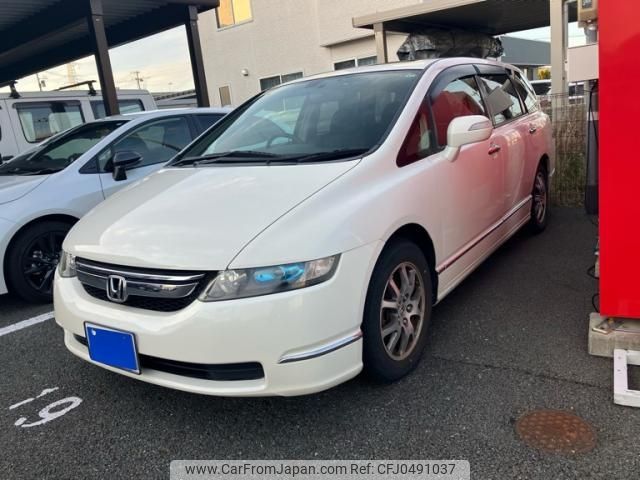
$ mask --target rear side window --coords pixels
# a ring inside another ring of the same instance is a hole
[[[195,116],[196,121],[198,129],[198,134],[202,133],[223,118],[225,116],[222,114],[201,114]]]
[[[481,81],[484,87],[486,101],[493,116],[494,124],[499,125],[522,116],[524,112],[514,85],[514,84],[506,73],[504,74],[484,74],[480,76]]]
[[[516,74],[516,78],[514,81],[515,87],[529,112],[533,112],[539,109],[538,101],[535,94],[533,90],[528,83],[519,75],[521,74]]]
[[[15,104],[23,133],[27,142],[32,143],[39,143],[55,134],[84,123],[84,120],[79,102],[39,102],[37,103],[19,103]]]
[[[474,76],[469,76],[453,80],[440,91],[432,92],[430,100],[435,124],[436,139],[439,146],[446,146],[447,142],[447,132],[449,125],[454,118],[462,116],[475,115],[487,115],[476,80]]]
[[[118,100],[119,109],[121,114],[131,113],[144,111],[144,107],[141,100],[137,99],[127,99],[125,100]],[[106,114],[104,102],[101,100],[94,100],[90,102],[93,113],[95,119],[105,118]]]

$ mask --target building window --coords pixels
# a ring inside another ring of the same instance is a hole
[[[360,58],[356,61],[359,67],[372,65],[376,65],[377,63],[377,56],[370,56],[366,57]]]
[[[296,73],[285,74],[281,76],[282,83],[286,83],[303,77],[303,73],[301,72],[294,72]]]
[[[303,72],[294,72],[294,73],[279,75],[260,79],[260,87],[262,91],[269,89],[284,83],[298,79],[303,77]]]
[[[219,28],[227,27],[247,22],[252,20],[251,0],[220,0],[219,6],[216,10],[217,23]]]
[[[352,60],[348,60],[334,63],[334,68],[336,71],[356,67],[356,60],[354,59]]]
[[[366,56],[368,57],[363,57],[356,59],[352,59],[338,62],[334,63],[334,69],[339,70],[357,67],[360,67],[377,64],[377,56]]]
[[[230,87],[228,86],[223,86],[219,88],[219,91],[221,106],[229,106],[232,104]]]

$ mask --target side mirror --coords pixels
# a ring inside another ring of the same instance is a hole
[[[113,160],[113,173],[112,173],[114,181],[121,181],[127,179],[126,170],[132,166],[138,163],[142,160],[142,156],[136,152],[132,151],[123,151],[115,153]]]
[[[469,116],[464,116],[453,119],[448,128],[447,135],[447,147],[446,152],[450,160],[454,161],[457,157],[460,148],[465,145],[481,142],[489,139],[493,131],[493,126],[490,120],[486,116],[478,115],[471,115]]]

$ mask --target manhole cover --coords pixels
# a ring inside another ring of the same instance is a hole
[[[516,431],[523,442],[534,448],[552,453],[567,454],[585,453],[591,451],[595,446],[596,442],[595,433],[591,426],[579,417],[568,412],[552,410],[538,410],[526,414],[519,418],[516,424]]]

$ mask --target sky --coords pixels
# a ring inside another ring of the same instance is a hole
[[[134,72],[138,71],[142,80],[140,87],[154,92],[177,91],[192,89],[193,85],[185,28],[181,26],[111,50],[110,54],[116,85],[120,89],[138,88]],[[40,73],[40,80],[45,82],[44,90],[51,90],[71,83],[66,65]],[[95,64],[93,56],[74,62],[75,81],[98,80]],[[550,31],[548,27],[514,33],[510,35],[535,40],[550,41]],[[575,24],[570,24],[569,37],[571,46],[584,44],[584,32]],[[17,89],[24,91],[38,91],[38,82],[35,75],[20,80]]]
[[[185,28],[181,26],[110,50],[110,55],[116,86],[122,89],[138,88],[134,72],[139,71],[139,75],[143,80],[140,87],[155,92],[188,90],[193,88],[193,83]],[[39,77],[46,82],[45,90],[51,90],[70,83],[66,65],[39,73]],[[76,81],[99,80],[93,56],[73,62]],[[19,91],[38,91],[38,83],[35,75],[19,80],[17,87]]]
[[[550,41],[550,27],[545,27],[526,31],[518,32],[509,35],[534,40]],[[585,44],[585,35],[583,29],[579,28],[577,23],[571,23],[569,26],[569,46],[577,46]]]

